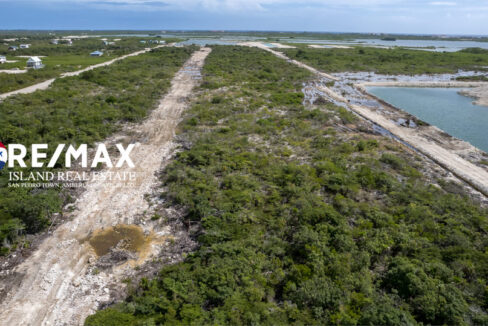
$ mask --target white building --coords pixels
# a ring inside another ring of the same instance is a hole
[[[39,57],[35,56],[34,57],[30,57],[27,61],[27,66],[28,68],[39,69],[44,67],[43,63],[42,65],[42,61]]]
[[[28,49],[30,46],[30,44],[20,44],[20,48],[23,49]]]
[[[0,64],[2,64],[6,62],[6,57],[4,56],[0,56]]]
[[[95,51],[91,53],[90,52],[90,56],[102,56],[103,54],[103,52],[99,51]]]
[[[58,39],[53,39],[53,41],[52,39],[50,43],[56,45],[60,42],[59,41]]]

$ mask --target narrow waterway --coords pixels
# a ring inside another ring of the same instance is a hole
[[[473,99],[458,94],[459,88],[427,88],[393,87],[367,87],[368,92],[430,124],[434,125],[453,136],[466,141],[488,153],[488,137],[486,132],[488,127],[488,107],[478,106],[473,104]]]

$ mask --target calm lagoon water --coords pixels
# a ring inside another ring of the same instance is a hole
[[[466,141],[470,143],[483,151],[488,152],[488,107],[474,105],[472,98],[464,96],[458,94],[459,88],[424,88],[390,87],[368,87],[368,92],[432,125],[434,125],[453,136]]]
[[[321,40],[299,39],[284,39],[281,40],[285,42],[296,43],[323,44],[356,45],[382,47],[394,47],[396,46],[409,48],[419,50],[426,50],[442,52],[444,51],[449,52],[453,52],[468,48],[477,47],[485,49],[488,49],[488,42],[464,41],[434,40],[403,40],[399,39],[395,41],[387,41],[379,39],[364,39],[346,40],[342,41],[338,40]]]
[[[369,45],[380,46],[397,46],[413,48],[413,49],[418,48],[424,48],[432,47],[431,50],[453,52],[461,50],[467,48],[479,47],[480,48],[488,49],[488,42],[462,41],[434,40],[404,40],[388,41],[376,39],[372,39],[368,40],[364,39],[365,40],[357,40]]]
[[[226,40],[216,39],[198,39],[194,38],[196,39],[190,39],[179,43],[177,44],[184,45],[197,45],[201,46],[212,45],[234,45],[238,43],[237,41]]]

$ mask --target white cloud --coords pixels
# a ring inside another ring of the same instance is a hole
[[[433,1],[435,2],[431,2],[428,4],[435,6],[456,6],[457,4],[456,2],[444,1]]]
[[[176,7],[182,9],[202,8],[209,9],[218,9],[222,8],[239,10],[242,9],[261,9],[266,5],[299,6],[312,6],[316,7],[339,6],[347,6],[368,7],[382,5],[393,5],[404,2],[409,2],[406,0],[36,0],[16,0],[16,2],[35,2],[36,4],[61,2],[64,3],[72,3],[99,4],[123,6],[165,6]],[[0,0],[0,2],[8,2],[12,0]]]

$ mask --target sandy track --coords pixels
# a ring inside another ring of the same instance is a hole
[[[319,44],[313,44],[315,45],[311,45],[307,46],[310,48],[323,49],[331,48],[344,49],[349,49],[353,47],[339,45],[327,44],[323,44],[317,45]],[[327,47],[324,47],[325,46]]]
[[[409,144],[441,166],[448,170],[461,179],[486,196],[488,196],[488,171],[470,162],[449,150],[439,145],[434,141],[422,136],[418,130],[400,126],[386,117],[378,111],[372,108],[356,105],[350,105],[346,98],[338,94],[329,88],[322,86],[319,89],[334,100],[345,103],[350,109],[366,119],[375,123],[393,134],[403,141]],[[470,82],[453,81],[449,82],[426,82],[422,83],[396,82],[382,82],[366,83],[355,85],[360,91],[365,91],[365,86],[401,86],[410,87],[414,86],[421,87],[475,87],[487,84],[482,82]],[[263,45],[253,44],[249,46],[256,46],[270,52],[283,59],[288,59],[284,54],[271,50]],[[301,67],[309,67],[295,60],[287,60]],[[325,76],[319,71],[318,76]],[[314,72],[315,68],[307,69]]]
[[[18,69],[14,70],[16,69],[11,69],[7,70],[0,70],[0,73],[13,74],[18,74],[27,73],[27,70],[23,69],[23,70]]]
[[[256,47],[272,53],[278,57],[279,57],[300,67],[308,70],[313,73],[325,78],[337,81],[339,79],[329,74],[320,71],[299,61],[290,59],[284,54],[280,52],[274,50],[259,42],[243,42],[245,43],[241,43],[238,45]]]
[[[86,71],[92,70],[100,67],[107,66],[116,62],[132,56],[136,56],[147,52],[152,49],[162,47],[168,45],[160,45],[153,48],[148,48],[115,58],[111,60],[98,64],[90,66],[80,70],[61,74],[58,78],[62,78],[67,77],[80,75],[82,73]],[[57,78],[53,78],[48,80],[20,89],[6,93],[0,94],[0,101],[10,96],[18,94],[25,94],[32,93],[38,90],[44,90],[48,88]]]
[[[114,168],[106,171],[120,172],[137,171],[137,176],[134,187],[111,185],[107,188],[107,183],[93,181],[88,183],[87,189],[76,203],[76,209],[72,214],[72,219],[55,230],[52,236],[46,239],[31,256],[13,271],[19,275],[24,274],[18,286],[10,290],[0,307],[0,326],[41,325],[81,325],[86,317],[91,313],[103,302],[109,300],[109,290],[106,285],[115,282],[120,282],[124,272],[116,269],[111,275],[101,271],[99,274],[88,273],[88,260],[94,255],[87,244],[79,241],[88,236],[93,230],[122,223],[130,224],[138,214],[142,213],[149,207],[143,195],[148,194],[157,184],[157,179],[155,174],[168,159],[172,146],[172,139],[181,114],[188,104],[187,99],[198,82],[194,75],[199,73],[205,59],[210,52],[210,48],[203,48],[199,51],[195,52],[175,76],[168,94],[164,97],[148,119],[137,128],[141,133],[142,142],[137,145],[131,155],[136,168]]]
[[[288,49],[296,48],[296,47],[289,45],[278,43],[269,43],[271,44],[277,48]]]

